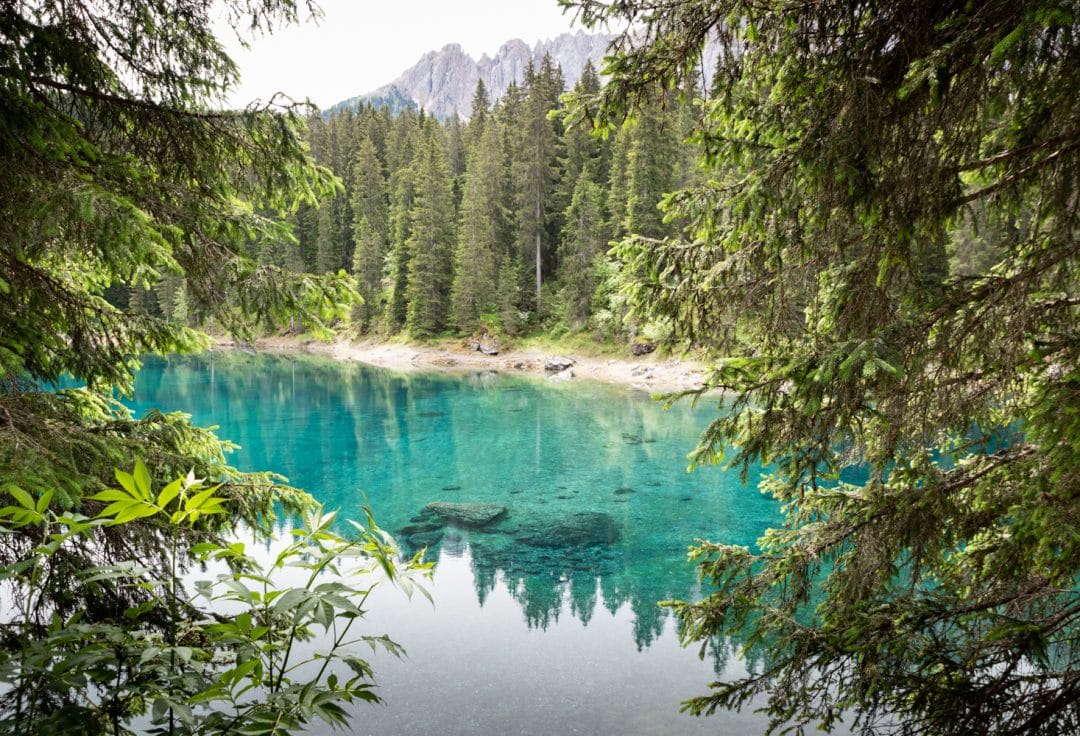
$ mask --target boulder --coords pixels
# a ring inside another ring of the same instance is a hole
[[[523,526],[514,536],[518,542],[534,547],[559,548],[594,546],[610,546],[619,539],[619,531],[615,519],[608,514],[596,512],[579,512],[544,522]]]
[[[566,368],[566,369],[548,376],[548,380],[559,381],[566,381],[574,378],[574,372],[572,368]]]
[[[642,356],[654,352],[656,348],[656,344],[649,342],[639,342],[631,344],[631,353],[635,356]]]
[[[545,359],[544,366],[545,371],[555,373],[560,373],[572,367],[576,362],[572,358],[561,356],[553,356]]]
[[[466,341],[466,345],[469,349],[481,352],[486,355],[494,356],[499,354],[500,346],[497,338],[485,331],[471,337]]]
[[[444,522],[458,527],[476,529],[485,527],[506,515],[506,507],[499,504],[481,503],[432,502],[423,508],[425,513],[429,512],[435,514]]]

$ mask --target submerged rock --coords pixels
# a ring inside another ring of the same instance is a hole
[[[615,519],[608,514],[596,512],[579,512],[552,520],[523,526],[515,536],[516,541],[535,547],[556,548],[594,546],[608,546],[613,544],[619,539],[619,531]]]
[[[412,551],[418,551],[422,548],[430,548],[435,546],[441,542],[444,534],[441,529],[436,531],[420,532],[404,537],[408,549]]]
[[[630,494],[635,492],[633,488],[627,487],[621,487],[614,490],[614,495],[623,495]]]
[[[404,536],[411,537],[418,534],[424,534],[432,532],[441,532],[444,524],[437,521],[430,521],[426,522],[410,524],[400,529],[399,533]]]
[[[499,504],[485,503],[467,503],[433,502],[424,507],[424,511],[434,513],[446,523],[465,528],[480,528],[486,526],[506,515],[506,507]]]

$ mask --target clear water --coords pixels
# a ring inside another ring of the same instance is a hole
[[[275,469],[346,517],[361,518],[363,505],[369,502],[380,524],[410,546],[430,545],[429,559],[435,559],[434,604],[385,591],[372,605],[370,633],[388,633],[408,650],[406,661],[376,656],[376,673],[385,706],[365,706],[357,715],[355,734],[672,734],[761,732],[761,718],[743,713],[696,719],[678,713],[680,700],[702,693],[717,674],[736,675],[743,671],[729,643],[718,645],[704,661],[678,645],[674,621],[657,601],[700,596],[700,586],[685,553],[695,538],[749,545],[777,518],[776,504],[756,492],[756,481],[714,467],[687,473],[687,455],[718,407],[711,401],[693,410],[684,402],[668,410],[644,393],[590,382],[552,384],[537,378],[493,374],[398,373],[357,364],[307,358],[217,352],[211,357],[148,361],[138,376],[132,407],[139,413],[146,409],[181,410],[242,447],[231,460],[242,469]],[[420,512],[432,501],[502,504],[507,515],[484,529],[432,528]]]

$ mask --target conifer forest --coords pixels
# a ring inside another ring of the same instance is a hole
[[[441,119],[398,96],[355,98],[326,110],[279,96],[242,105],[228,102],[242,75],[225,37],[244,45],[322,15],[315,0],[0,0],[0,735],[429,733],[809,733],[1057,736],[1080,733],[1080,10],[1078,0],[553,0],[573,27],[598,34],[608,51],[569,85],[553,56],[537,54],[501,94],[477,83],[468,109]],[[446,351],[444,364],[367,365],[331,351],[360,345]],[[573,372],[577,360],[622,365],[630,378],[615,387]],[[665,388],[650,380],[663,367],[693,381]],[[252,347],[269,336],[294,351],[270,357]],[[404,42],[408,27],[371,30]],[[298,355],[320,340],[326,355]]]

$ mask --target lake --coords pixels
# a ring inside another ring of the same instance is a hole
[[[360,707],[353,734],[673,734],[762,732],[764,719],[750,712],[697,719],[679,713],[680,700],[703,693],[711,680],[744,672],[731,642],[715,642],[704,659],[678,645],[675,622],[658,600],[699,597],[702,591],[685,553],[695,538],[749,545],[779,516],[776,503],[758,493],[753,472],[745,485],[736,474],[712,466],[687,473],[687,455],[718,408],[716,399],[693,409],[684,401],[667,410],[643,392],[589,382],[552,383],[538,378],[492,373],[399,373],[358,364],[312,358],[215,352],[202,358],[147,359],[128,404],[139,414],[150,408],[190,412],[196,425],[218,425],[218,435],[242,446],[230,459],[239,469],[278,471],[344,517],[362,519],[364,503],[407,550],[428,545],[428,558],[437,561],[431,590],[435,604],[385,589],[372,601],[367,633],[389,635],[406,648],[408,658],[374,657],[378,691],[386,705]],[[502,505],[507,513],[481,529],[459,529],[423,511],[431,502]]]

